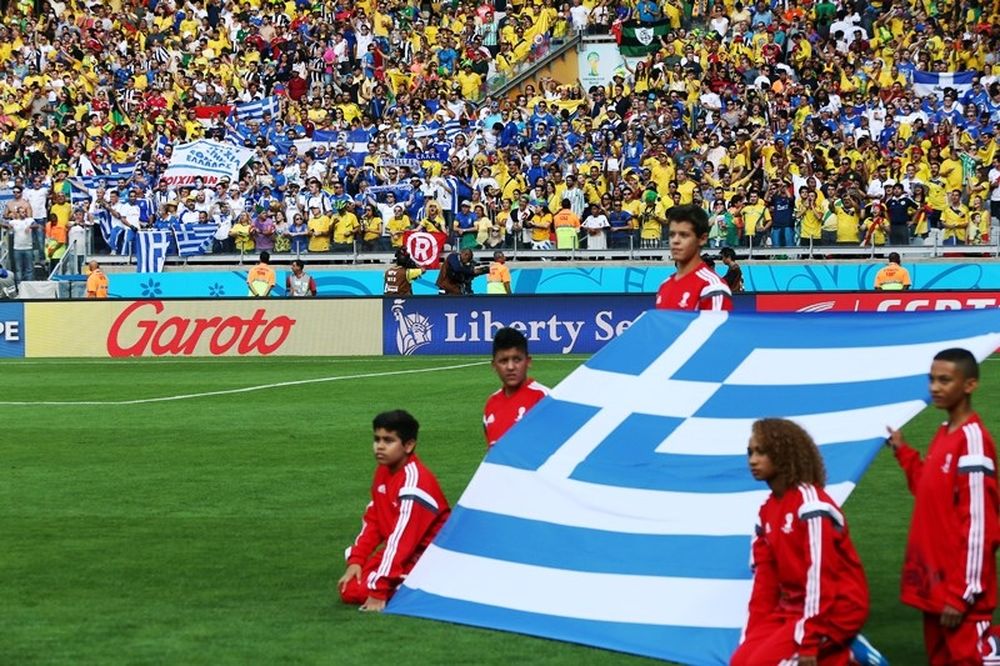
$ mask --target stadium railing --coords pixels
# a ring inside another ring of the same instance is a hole
[[[1000,240],[995,234],[988,245],[951,246],[942,244],[937,236],[932,236],[926,244],[900,246],[887,244],[874,246],[809,244],[804,246],[782,247],[734,246],[738,258],[750,260],[822,260],[831,259],[868,260],[886,257],[890,251],[898,252],[905,260],[956,257],[1000,258]],[[503,250],[508,259],[529,262],[575,261],[669,261],[669,248],[666,239],[654,247],[643,247],[630,236],[627,246],[599,250],[582,247],[567,249],[535,249],[515,238],[511,245],[495,248],[479,248],[473,250],[481,260],[490,259],[495,249]],[[354,265],[387,264],[393,259],[394,250],[367,251],[356,241],[349,252],[271,252],[272,262],[279,264],[302,258],[311,265]],[[257,263],[258,251],[249,251],[244,253],[222,254],[211,253],[187,257],[171,256],[166,259],[167,266],[184,266],[243,265]],[[78,274],[85,260],[92,257],[107,265],[134,265],[137,261],[131,253],[120,255],[99,255],[89,252],[67,253],[50,277]],[[713,256],[718,254],[721,247],[705,247],[704,253]]]

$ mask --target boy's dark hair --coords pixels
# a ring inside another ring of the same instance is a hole
[[[723,260],[727,258],[732,260],[736,260],[736,255],[735,250],[729,247],[725,247],[720,250],[720,256]]]
[[[820,488],[825,487],[826,473],[823,459],[813,439],[801,426],[790,420],[777,418],[764,418],[753,423],[752,432],[756,440],[770,458],[779,476],[791,487],[801,483],[808,483]]]
[[[692,225],[695,235],[699,238],[709,233],[709,226],[708,215],[706,211],[698,205],[690,204],[678,205],[672,207],[666,211],[666,218],[668,223],[679,222],[687,222]]]
[[[417,439],[419,430],[419,423],[411,414],[404,410],[397,409],[381,413],[375,416],[372,423],[373,430],[382,429],[392,432],[395,432],[403,443]]]
[[[261,263],[269,263],[270,259],[270,253],[266,251],[262,251],[259,256],[259,259]]]
[[[897,252],[890,252],[888,256],[888,262],[891,263],[901,264],[901,255]]]
[[[974,355],[968,350],[961,348],[950,348],[942,351],[935,355],[933,360],[953,363],[961,374],[966,379],[979,379],[979,364]]]
[[[526,336],[519,330],[510,327],[506,327],[498,330],[493,340],[492,351],[494,358],[498,352],[511,349],[515,349],[522,352],[527,356],[528,354],[528,342]]]

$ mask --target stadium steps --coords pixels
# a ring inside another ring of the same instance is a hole
[[[564,42],[554,45],[551,51],[528,68],[497,89],[490,92],[486,98],[478,103],[478,107],[485,103],[486,99],[493,98],[502,98],[526,84],[531,82],[542,72],[551,67],[554,63],[570,54],[575,52],[582,39],[581,34],[575,34]]]

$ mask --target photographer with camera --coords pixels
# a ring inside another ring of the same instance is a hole
[[[412,282],[420,277],[425,272],[412,258],[407,250],[401,247],[396,251],[393,264],[386,270],[384,278],[384,294],[394,296],[407,296],[412,295]]]
[[[439,293],[449,295],[473,295],[472,284],[474,278],[489,271],[489,264],[479,264],[474,261],[473,253],[469,248],[458,252],[451,252],[442,263],[437,281]]]

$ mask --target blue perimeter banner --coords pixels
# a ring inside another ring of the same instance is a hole
[[[652,294],[674,270],[658,263],[592,268],[519,268],[517,263],[511,263],[512,287],[515,294]],[[746,291],[758,292],[869,291],[883,262],[841,264],[830,262],[772,264],[755,264],[745,261],[742,265]],[[110,296],[118,298],[187,298],[246,296],[246,270],[203,272],[179,272],[168,267],[166,273],[110,273]],[[970,260],[964,263],[929,263],[907,264],[915,290],[955,290],[1000,289],[1000,263],[981,263]],[[384,268],[371,269],[309,270],[316,281],[320,296],[380,296],[383,292]],[[436,294],[436,271],[430,271],[414,284],[414,293],[418,295]],[[283,296],[287,271],[276,265],[278,276],[274,296]],[[474,284],[475,293],[485,294],[485,278],[481,276]],[[726,268],[716,266],[721,275]]]
[[[0,302],[0,358],[23,358],[25,334],[24,327],[24,308],[22,303],[6,302]]]
[[[505,297],[415,297],[383,300],[383,351],[385,355],[490,355],[493,337],[499,329],[508,326],[521,330],[528,338],[530,352],[540,354],[593,353],[624,332],[639,315],[653,306],[653,296],[637,295],[540,296],[514,299]],[[734,308],[738,310],[753,310],[754,298],[737,296]]]

